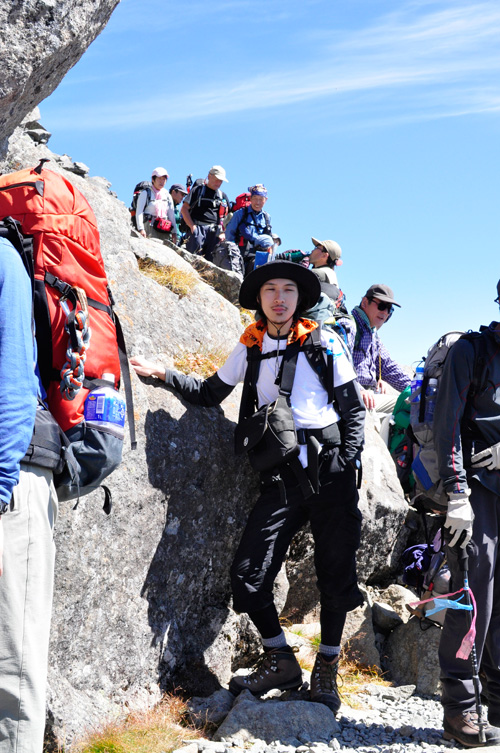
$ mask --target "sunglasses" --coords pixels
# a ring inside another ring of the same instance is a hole
[[[393,313],[394,309],[393,305],[387,302],[376,302],[377,307],[379,311],[388,311],[390,315],[391,314]],[[374,298],[370,299],[370,303],[374,303],[375,302]]]

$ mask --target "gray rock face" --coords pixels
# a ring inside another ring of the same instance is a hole
[[[413,616],[406,624],[400,626],[390,635],[386,644],[386,665],[390,672],[393,680],[396,684],[415,684],[417,692],[427,695],[437,694],[440,690],[440,671],[438,659],[438,648],[442,630],[436,627],[432,627],[422,632],[420,620]]]
[[[298,746],[311,740],[329,742],[340,729],[333,714],[326,706],[300,701],[265,703],[241,696],[215,734],[214,739],[237,740],[247,741],[254,739],[262,740],[268,743],[278,739],[283,745]],[[250,694],[245,690],[245,697]]]
[[[0,65],[2,72],[2,82],[0,92],[0,155],[5,154],[6,140],[29,112],[54,90],[67,72],[79,59],[98,34],[102,31],[119,0],[45,0],[0,0],[0,26],[2,30],[2,44],[0,50]]]

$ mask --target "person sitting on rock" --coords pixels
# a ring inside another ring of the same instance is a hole
[[[321,241],[313,237],[311,239],[314,247],[309,256],[310,263],[312,264],[314,271],[317,275],[322,283],[326,283],[330,285],[338,286],[337,274],[334,268],[342,265],[342,251],[340,245],[336,242],[332,240],[327,240]]]
[[[263,184],[257,184],[250,188],[250,206],[237,210],[234,214],[226,228],[226,239],[231,242],[236,243],[240,248],[245,265],[246,275],[253,271],[257,250],[269,253],[273,250],[274,242],[271,230],[271,220],[269,214],[263,209],[268,197],[267,190]]]
[[[170,239],[175,243],[177,242],[177,230],[175,220],[173,199],[165,187],[168,177],[168,173],[164,167],[158,167],[153,170],[151,180],[152,188],[145,188],[139,195],[137,200],[136,217],[137,230],[143,237],[154,238],[161,240]]]
[[[234,675],[228,687],[235,695],[246,688],[258,696],[273,688],[284,689],[298,687],[302,681],[301,669],[281,627],[273,596],[273,585],[294,534],[310,521],[315,549],[315,562],[321,601],[321,642],[311,677],[311,700],[325,704],[335,713],[341,705],[336,682],[341,639],[347,612],[364,603],[357,584],[356,551],[360,543],[361,515],[358,508],[356,474],[363,444],[365,409],[352,366],[337,335],[324,335],[316,323],[303,318],[303,312],[315,304],[320,294],[320,282],[311,270],[289,261],[270,261],[251,272],[243,281],[239,296],[241,307],[257,311],[257,322],[249,326],[223,366],[205,381],[184,375],[138,356],[130,360],[138,375],[158,377],[191,403],[209,407],[221,403],[239,382],[244,382],[241,413],[236,438],[244,448],[247,444],[254,411],[277,401],[280,391],[287,396],[288,414],[298,434],[293,456],[284,461],[269,460],[269,446],[255,445],[251,462],[260,469],[261,492],[245,528],[231,568],[234,610],[247,613],[261,635],[264,655],[254,671],[244,676]],[[318,361],[315,368],[307,354],[311,351],[316,329]]]
[[[349,348],[352,352],[354,365],[361,388],[363,400],[367,408],[381,415],[392,414],[398,394],[387,394],[386,382],[400,393],[412,382],[410,376],[391,358],[389,353],[379,338],[378,331],[391,317],[395,306],[400,307],[400,304],[395,301],[393,291],[388,285],[374,284],[368,289],[359,306],[354,307],[351,313],[355,321],[355,328],[351,327],[351,322],[345,321]],[[344,321],[341,317],[337,322],[343,326]]]

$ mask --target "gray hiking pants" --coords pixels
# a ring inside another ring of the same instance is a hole
[[[471,493],[470,500],[475,515],[472,542],[468,545],[469,561],[469,584],[477,603],[476,639],[475,643],[479,665],[481,669],[483,689],[490,700],[490,708],[500,714],[500,561],[497,555],[500,530],[500,497],[474,480],[470,480]],[[476,708],[470,658],[466,661],[456,658],[456,653],[469,627],[467,612],[448,608],[440,642],[439,655],[442,685],[442,703],[446,711],[451,714]],[[448,549],[448,558],[451,574],[451,592],[463,587],[463,576],[455,553]]]
[[[53,528],[57,513],[57,498],[52,479],[52,472],[43,468],[21,464],[20,481],[14,492],[12,509],[2,516],[1,524],[4,530],[4,572],[0,579],[0,753],[42,753],[46,711],[46,685],[54,571],[55,546],[53,540]]]

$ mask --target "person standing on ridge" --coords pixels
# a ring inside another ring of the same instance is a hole
[[[152,187],[144,189],[138,196],[136,211],[136,221],[137,229],[143,237],[156,238],[163,241],[168,237],[175,243],[177,242],[177,231],[174,212],[174,204],[171,196],[165,187],[168,177],[168,173],[164,167],[158,167],[153,170],[151,179]]]
[[[261,493],[249,518],[231,568],[234,610],[247,613],[261,635],[264,655],[252,674],[232,677],[228,688],[236,695],[245,688],[258,695],[270,690],[297,687],[302,683],[301,669],[282,630],[273,598],[273,585],[294,534],[309,521],[314,539],[316,569],[321,600],[321,641],[311,678],[311,700],[327,705],[334,713],[341,707],[336,681],[341,640],[347,612],[362,604],[363,598],[357,585],[355,554],[360,542],[361,517],[358,507],[356,476],[363,444],[365,410],[351,363],[335,333],[322,334],[316,323],[303,318],[303,312],[315,304],[321,292],[318,278],[308,269],[289,261],[271,261],[255,269],[244,279],[240,292],[240,306],[257,311],[257,322],[248,327],[224,365],[206,381],[186,376],[138,356],[130,360],[139,375],[159,377],[188,401],[203,406],[213,406],[225,399],[239,382],[244,381],[242,404],[236,436],[245,447],[255,405],[258,410],[276,400],[280,394],[288,395],[286,406],[297,432],[298,444],[294,446],[294,456],[271,467],[261,466]],[[259,443],[253,449],[253,467],[269,459],[269,445],[259,451]],[[312,363],[316,341],[318,360]]]
[[[474,340],[461,338],[451,347],[445,362],[436,399],[433,429],[434,444],[437,453],[439,474],[449,499],[444,529],[448,534],[447,559],[451,573],[451,593],[463,587],[463,573],[460,568],[460,547],[466,549],[468,556],[469,585],[476,602],[476,632],[475,643],[482,693],[488,702],[488,722],[484,730],[486,742],[480,740],[470,659],[457,658],[456,654],[468,629],[466,612],[453,609],[447,610],[439,647],[445,738],[455,740],[465,746],[500,745],[500,574],[499,570],[500,510],[500,342],[500,322],[494,321],[487,327],[483,326]],[[500,280],[497,285],[496,304],[500,303]],[[473,387],[476,372],[479,384]]]
[[[220,190],[223,182],[228,182],[224,168],[219,165],[214,165],[209,171],[207,178],[203,182],[195,183],[191,190],[182,203],[181,214],[188,228],[188,233],[185,246],[188,252],[204,256],[207,260],[212,261],[212,251],[219,240],[224,240],[223,221],[229,210],[229,200],[226,194]]]

